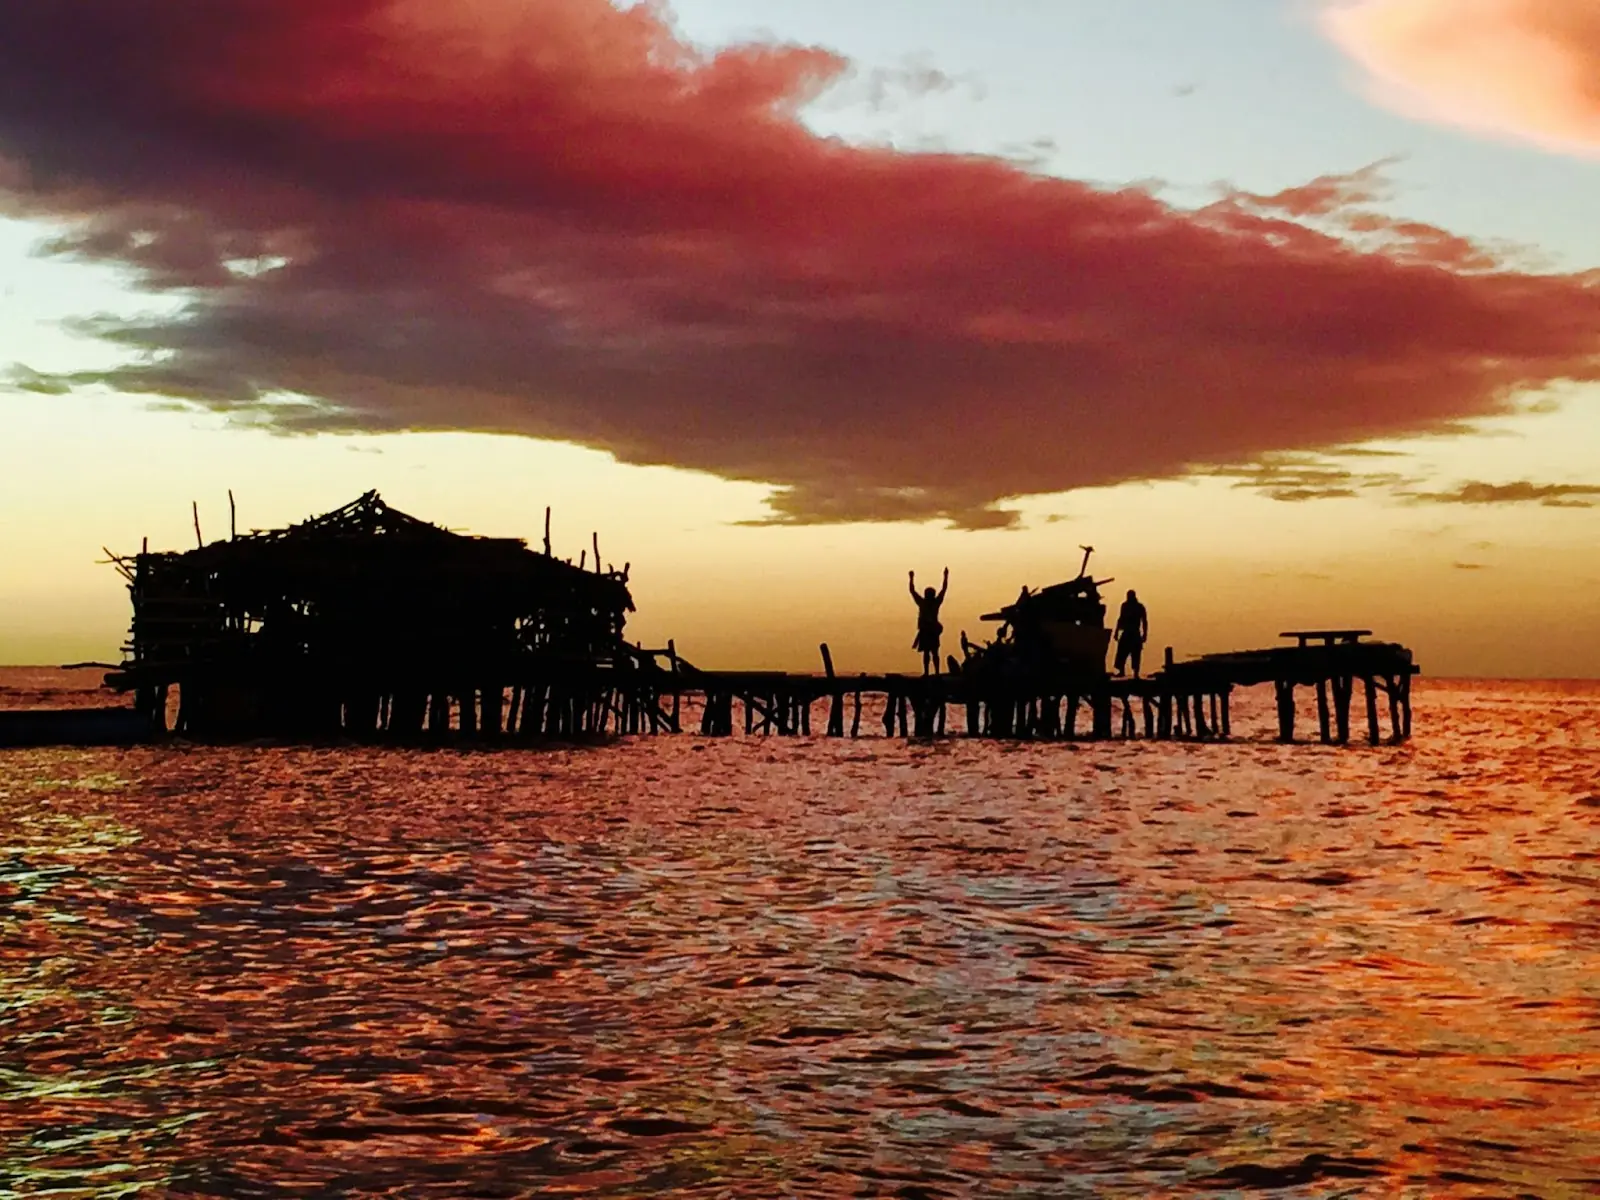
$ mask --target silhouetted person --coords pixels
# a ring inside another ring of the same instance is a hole
[[[949,570],[945,567],[941,589],[937,592],[930,586],[920,595],[916,589],[914,570],[908,573],[910,594],[918,608],[918,626],[913,648],[922,654],[923,670],[924,675],[941,673],[940,644],[942,625],[939,620],[940,609],[948,589]]]
[[[1148,618],[1146,608],[1138,599],[1134,590],[1130,589],[1120,611],[1115,630],[1118,646],[1115,662],[1115,673],[1120,677],[1125,675],[1126,664],[1131,659],[1135,679],[1140,677],[1143,647],[1148,637]]]

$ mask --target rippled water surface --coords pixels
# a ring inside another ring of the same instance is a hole
[[[0,752],[0,1195],[803,1196],[1592,1196],[1600,1194],[1600,692],[1594,685],[1431,685],[1418,691],[1417,741],[1407,748],[991,744],[663,739],[585,750],[480,754],[268,747]]]

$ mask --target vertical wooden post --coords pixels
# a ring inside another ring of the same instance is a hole
[[[152,732],[159,737],[167,734],[167,715],[169,688],[167,684],[159,684],[149,690],[147,714]]]
[[[990,694],[987,703],[989,711],[987,728],[990,735],[997,738],[1010,738],[1014,727],[1016,704],[1013,698],[1003,693]]]
[[[551,520],[552,510],[548,505],[545,512],[543,543],[543,551],[546,557],[550,557],[552,552],[551,543]]]
[[[362,690],[348,694],[344,704],[344,728],[347,733],[365,736],[369,736],[378,730],[381,712],[381,698],[378,694]]]
[[[1221,724],[1221,734],[1224,739],[1231,739],[1231,696],[1232,684],[1226,685],[1220,696],[1221,710],[1220,714]]]
[[[546,713],[549,689],[547,685],[542,683],[534,685],[525,702],[525,711],[523,721],[524,733],[530,736],[543,736],[545,732]]]
[[[1324,744],[1332,744],[1332,732],[1328,688],[1326,679],[1319,679],[1316,686],[1317,692],[1317,704],[1320,738]]]
[[[669,639],[667,647],[668,651],[670,671],[673,677],[673,687],[671,717],[671,731],[676,734],[682,732],[680,707],[681,701],[681,690],[679,686],[679,662],[676,652],[674,640]]]
[[[854,739],[859,737],[862,713],[862,690],[858,687],[854,694],[853,712],[850,736]]]
[[[1097,740],[1108,740],[1113,736],[1112,699],[1109,689],[1103,688],[1092,695],[1093,737]]]
[[[1291,680],[1276,680],[1275,685],[1279,726],[1279,741],[1291,745],[1295,739],[1295,683]]]
[[[1364,694],[1368,731],[1368,740],[1370,745],[1378,745],[1381,740],[1381,731],[1377,705],[1376,684],[1374,679],[1371,675],[1363,677]]]
[[[427,716],[428,696],[420,691],[407,690],[396,693],[392,698],[388,728],[391,733],[413,740],[423,732]]]
[[[844,705],[843,692],[835,685],[831,690],[829,715],[827,729],[827,737],[843,737]],[[834,665],[829,647],[826,643],[821,643],[820,649],[826,677],[833,684],[836,678]]]
[[[1336,738],[1339,745],[1348,745],[1350,732],[1350,710],[1353,691],[1353,677],[1345,675],[1334,676],[1332,683],[1335,714]]]

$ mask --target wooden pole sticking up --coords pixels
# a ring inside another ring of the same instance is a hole
[[[592,534],[593,540],[595,571],[600,574],[603,569],[599,547],[598,536],[597,531]]]
[[[192,501],[193,522],[197,540],[197,549],[204,546],[198,514],[198,508],[197,501]]]
[[[548,557],[552,554],[551,545],[551,507],[547,506],[545,516],[543,544],[544,555]]]
[[[237,538],[236,514],[236,507],[234,494],[230,488],[228,491],[230,520],[230,540]]]

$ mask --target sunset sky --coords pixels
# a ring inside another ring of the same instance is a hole
[[[606,559],[632,563],[636,636],[706,665],[813,669],[823,640],[845,670],[916,667],[905,573],[953,572],[945,628],[983,634],[976,614],[1076,571],[1080,544],[1150,606],[1153,644],[1191,653],[1271,643],[1281,628],[1357,624],[1414,646],[1429,674],[1600,676],[1600,11],[1586,0],[694,0],[617,8],[603,0],[0,0],[0,663],[114,657],[128,621],[127,598],[101,547],[192,546],[191,500],[209,538],[226,535],[230,487],[244,528],[283,525],[379,488],[392,505],[455,529],[536,538],[552,504],[558,550],[575,556],[597,529]]]

